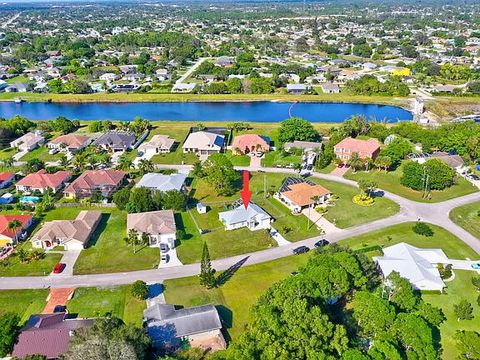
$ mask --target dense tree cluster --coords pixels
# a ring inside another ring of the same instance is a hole
[[[289,142],[296,140],[301,141],[318,141],[320,137],[318,133],[310,122],[300,118],[290,118],[281,122],[279,132],[278,138],[279,142],[283,144]]]
[[[171,190],[163,192],[142,187],[138,187],[134,188],[124,188],[114,193],[113,197],[113,201],[120,210],[125,210],[130,213],[135,213],[151,211],[171,209],[177,211],[181,210],[185,206],[186,200],[186,195],[178,190]]]
[[[350,93],[357,95],[366,95],[370,96],[373,95],[396,96],[408,96],[410,92],[408,85],[406,83],[402,82],[400,78],[394,76],[390,77],[384,82],[380,82],[375,76],[371,75],[363,75],[361,78],[354,80],[347,81],[346,88]]]
[[[236,182],[239,178],[239,174],[236,172],[232,163],[224,154],[216,153],[209,156],[208,158],[201,167],[200,174],[203,180],[204,180],[214,188],[218,195],[231,195],[235,189]]]
[[[410,161],[406,162],[403,168],[403,174],[400,181],[403,185],[418,191],[423,190],[442,190],[454,184],[455,178],[455,171],[441,160],[433,158],[426,161],[425,163],[421,164],[415,161]]]
[[[424,303],[418,293],[413,290],[409,282],[393,272],[384,285],[380,283],[375,267],[372,262],[363,256],[333,245],[318,252],[299,273],[274,285],[259,300],[252,310],[252,320],[243,334],[231,344],[226,354],[218,357],[228,359],[309,359],[314,358],[337,359],[439,359],[438,340],[434,335],[444,318],[443,313],[438,309]]]

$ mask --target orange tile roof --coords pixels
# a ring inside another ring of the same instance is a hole
[[[310,205],[314,203],[311,197],[318,196],[323,196],[332,192],[320,185],[311,185],[305,182],[301,183],[289,185],[290,190],[282,193],[282,194],[295,204],[299,206],[305,206]]]
[[[342,148],[349,149],[353,152],[357,152],[363,154],[372,154],[379,149],[381,144],[377,139],[373,138],[366,140],[355,139],[350,137],[344,139],[335,145],[336,148]]]
[[[258,143],[260,146],[261,144],[262,149],[268,149],[269,145],[265,140],[265,139],[260,136],[256,134],[247,134],[243,135],[239,135],[235,137],[232,143],[232,147],[233,149],[238,148],[242,151],[247,148],[251,149],[252,147],[256,147]]]
[[[73,182],[65,189],[65,193],[75,193],[79,192],[83,190],[92,190],[100,186],[119,186],[122,182],[126,175],[126,172],[117,170],[110,169],[108,170],[90,170],[83,173]]]
[[[24,186],[28,186],[37,189],[41,189],[50,188],[55,189],[59,187],[73,175],[67,171],[58,171],[52,174],[47,173],[43,168],[37,172],[28,175],[19,181],[18,181],[16,185]]]
[[[12,178],[14,175],[14,173],[10,172],[4,172],[0,173],[0,183],[1,183]]]
[[[28,215],[0,215],[0,234],[10,238],[14,238],[14,234],[13,230],[9,230],[8,228],[8,224],[14,220],[19,220],[22,224],[22,228],[23,228],[25,224],[32,220],[32,216]],[[22,230],[18,228],[17,233],[21,231]]]

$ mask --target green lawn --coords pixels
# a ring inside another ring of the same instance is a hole
[[[27,161],[33,159],[38,159],[45,162],[51,162],[56,161],[61,159],[62,153],[50,154],[49,155],[49,150],[46,146],[42,146],[26,153],[20,160],[23,161]]]
[[[17,153],[15,152],[17,152],[15,148],[7,148],[0,151],[0,160],[5,160],[10,158]]]
[[[454,280],[446,283],[447,287],[443,294],[434,294],[428,293],[422,294],[423,299],[427,302],[437,307],[441,308],[446,316],[446,321],[440,327],[441,343],[443,350],[442,359],[455,359],[458,355],[454,338],[454,335],[457,330],[464,330],[480,332],[480,307],[476,301],[479,294],[474,288],[471,282],[472,276],[478,276],[475,272],[456,270]],[[474,319],[457,321],[453,309],[454,304],[456,304],[463,299],[468,300],[472,305],[474,309]]]
[[[30,315],[42,312],[46,304],[46,299],[50,290],[47,289],[39,289],[35,290],[0,290],[0,315],[7,312],[12,312],[17,313],[21,318],[23,323],[28,319]]]
[[[72,299],[68,302],[67,307],[70,314],[77,314],[81,317],[94,317],[103,316],[108,313],[122,319],[127,323],[132,323],[141,327],[143,316],[143,311],[146,307],[146,301],[134,298],[131,294],[131,285],[126,286],[121,286],[101,288],[77,288]]]
[[[223,285],[218,288],[208,290],[198,284],[198,277],[191,277],[164,281],[165,295],[167,303],[186,306],[195,306],[205,304],[216,304],[223,321],[227,324],[227,332],[230,337],[235,338],[240,334],[250,319],[250,309],[260,295],[272,285],[286,277],[300,266],[305,264],[309,255],[293,256],[261,264],[241,268]]]
[[[285,156],[284,157],[281,151],[272,151],[267,153],[266,153],[264,157],[261,161],[262,166],[267,167],[274,167],[278,165],[285,166],[296,163],[300,163],[301,161],[301,156],[299,155],[293,155],[289,154]]]
[[[234,166],[249,166],[251,158],[247,155],[232,155],[232,153],[229,149],[225,154],[230,160]]]
[[[63,254],[53,253],[51,254],[47,254],[44,258],[40,260],[21,263],[17,256],[15,254],[11,256],[6,260],[0,261],[0,276],[4,276],[8,277],[15,276],[42,276],[50,274],[56,264],[59,263]]]
[[[104,273],[112,272],[131,271],[157,268],[159,260],[159,253],[158,249],[146,246],[138,249],[135,255],[133,252],[133,247],[128,247],[123,239],[126,235],[126,212],[113,208],[97,208],[104,213],[101,222],[89,244],[88,248],[82,251],[74,267],[74,274],[81,274]],[[48,218],[67,219],[74,219],[80,210],[93,208],[63,208],[54,210],[47,214]]]
[[[456,184],[447,189],[441,191],[435,190],[431,191],[431,199],[426,199],[422,197],[422,192],[413,190],[400,184],[400,179],[402,175],[402,166],[394,171],[386,173],[384,171],[374,170],[368,172],[360,171],[356,173],[348,172],[344,177],[357,181],[361,179],[367,179],[375,181],[381,189],[397,194],[411,200],[422,202],[439,202],[465,195],[478,191],[478,189],[466,180],[460,177]]]
[[[459,207],[452,210],[449,215],[450,219],[473,235],[480,239],[480,202],[477,202]]]
[[[30,80],[29,79],[28,77],[23,75],[19,75],[6,80],[6,81],[8,84],[21,83],[26,83]],[[21,96],[23,94],[21,93],[17,93],[17,96]]]
[[[431,237],[427,237],[414,233],[412,229],[414,222],[409,222],[396,225],[358,236],[340,241],[339,244],[348,246],[354,249],[360,249],[364,247],[375,245],[379,245],[383,247],[387,247],[401,242],[405,242],[417,247],[424,248],[442,248],[447,256],[454,259],[478,258],[478,255],[467,245],[451,233],[440,227],[428,224],[433,230],[435,234]]]

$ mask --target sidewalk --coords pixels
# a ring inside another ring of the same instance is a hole
[[[338,228],[332,223],[327,220],[320,214],[314,209],[308,209],[308,208],[302,210],[302,214],[311,220],[312,223],[311,226],[316,226],[320,228],[324,231],[325,234],[329,234],[340,231],[340,229]]]
[[[270,233],[271,237],[277,242],[278,246],[283,246],[288,245],[291,243],[283,237],[277,230],[272,227]]]

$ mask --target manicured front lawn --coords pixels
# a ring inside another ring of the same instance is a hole
[[[475,236],[480,239],[480,202],[477,202],[459,207],[452,210],[449,215],[450,219],[463,228]]]
[[[16,153],[17,152],[15,148],[7,148],[0,151],[0,161],[3,160],[9,159],[9,158],[13,157]]]
[[[137,253],[133,255],[133,248],[126,245],[123,239],[126,235],[126,212],[113,208],[58,208],[49,212],[46,216],[45,221],[56,219],[74,219],[81,210],[98,210],[103,212],[102,220],[89,243],[89,247],[82,251],[75,265],[74,270],[74,274],[85,274],[130,271],[157,268],[159,257],[158,249],[147,247],[137,249]]]
[[[46,299],[50,290],[46,289],[37,289],[35,290],[0,290],[0,315],[1,315],[7,312],[13,312],[19,315],[22,323],[29,319],[30,315],[42,312],[46,304]]]
[[[257,300],[259,296],[275,283],[287,277],[290,273],[306,263],[309,255],[293,256],[261,264],[241,268],[223,285],[218,288],[208,290],[198,284],[198,277],[190,277],[164,281],[166,302],[170,304],[181,305],[186,307],[207,304],[212,304],[216,305],[223,320],[227,325],[228,334],[233,338],[237,338],[243,330],[245,325],[251,320],[250,313],[250,308]]]
[[[267,167],[273,167],[278,165],[285,166],[296,163],[301,163],[301,156],[297,155],[290,155],[283,156],[282,152],[280,151],[272,151],[270,152],[265,154],[265,156],[261,161],[262,166]]]
[[[186,239],[181,240],[177,248],[177,253],[179,258],[184,264],[198,262],[200,261],[203,247],[203,241],[207,243],[209,250],[212,259],[222,258],[265,249],[276,246],[276,243],[271,239],[266,230],[251,231],[245,228],[234,230],[226,231],[218,218],[217,211],[211,210],[206,214],[199,215],[194,209],[187,212],[183,212],[176,217],[177,228],[184,230],[186,234]],[[194,217],[198,225],[201,229],[207,229],[211,231],[201,235],[196,226],[192,216]]]
[[[475,331],[480,332],[480,307],[476,301],[479,294],[475,289],[471,282],[472,277],[479,275],[472,271],[467,271],[455,270],[455,280],[446,283],[447,287],[442,294],[436,294],[428,293],[422,294],[423,299],[427,302],[437,307],[442,309],[446,317],[446,321],[440,326],[441,343],[443,350],[442,359],[453,359],[457,358],[458,354],[455,343],[454,336],[457,330]],[[472,304],[474,319],[470,320],[462,320],[458,321],[454,313],[454,305],[464,299],[468,300]]]
[[[4,276],[8,277],[15,276],[42,276],[49,275],[52,271],[55,265],[60,262],[63,254],[53,253],[47,253],[43,259],[38,260],[34,260],[27,262],[22,263],[15,254],[11,255],[7,260],[0,261],[0,276]]]
[[[23,161],[27,161],[33,159],[38,159],[45,162],[51,162],[60,160],[62,153],[50,154],[49,155],[49,150],[46,146],[42,146],[38,148],[28,152],[19,160]]]
[[[133,297],[131,294],[131,284],[125,286],[121,286],[102,288],[77,288],[72,299],[68,302],[67,307],[71,314],[78,314],[79,317],[98,317],[107,314],[123,319],[126,323],[131,323],[141,327],[143,316],[143,311],[146,307],[146,302]]]
[[[344,177],[357,181],[363,179],[367,179],[375,181],[381,189],[397,194],[411,200],[422,202],[439,202],[476,192],[478,188],[474,186],[469,182],[463,178],[459,177],[456,184],[442,191],[434,190],[431,191],[431,199],[422,198],[423,193],[406,187],[400,184],[400,179],[403,173],[402,172],[402,166],[394,171],[385,173],[384,171],[374,170],[368,172],[360,171],[356,173],[348,172]]]
[[[374,245],[379,245],[382,247],[387,247],[401,242],[405,242],[411,245],[421,248],[442,248],[448,257],[453,259],[478,258],[478,255],[467,245],[451,233],[440,227],[428,224],[433,230],[435,234],[431,237],[427,237],[413,233],[412,226],[416,223],[409,222],[396,225],[358,236],[340,241],[339,244],[350,247],[353,249],[359,249]]]
[[[247,155],[232,155],[232,153],[229,149],[225,154],[230,160],[234,166],[249,166],[251,158]]]

